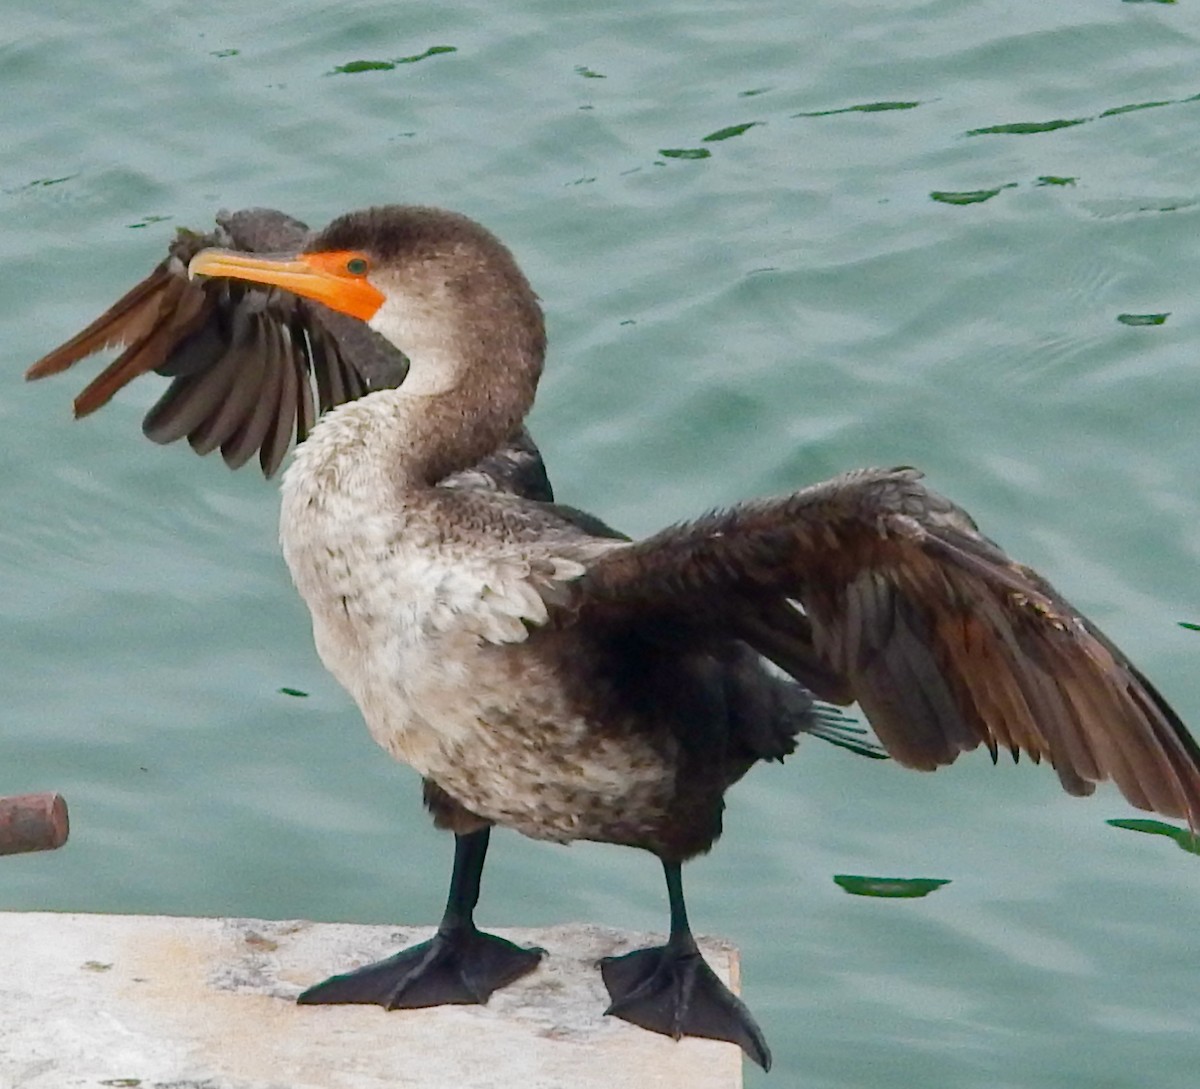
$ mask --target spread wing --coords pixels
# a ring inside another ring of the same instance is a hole
[[[199,454],[219,449],[230,468],[238,468],[257,453],[265,476],[275,474],[292,440],[302,441],[319,413],[373,389],[397,386],[403,379],[408,363],[400,353],[361,322],[284,291],[225,280],[189,281],[185,270],[192,255],[209,245],[265,253],[300,248],[310,234],[305,224],[272,210],[252,209],[218,216],[217,230],[206,235],[182,230],[171,244],[167,258],[88,327],[34,364],[25,375],[31,380],[59,372],[101,349],[124,345],[125,351],[82,391],[75,401],[75,416],[85,416],[106,404],[118,390],[140,375],[153,370],[174,380],[144,419],[145,435],[165,444],[186,437]]]
[[[1035,572],[1010,560],[959,508],[924,487],[916,470],[849,473],[781,500],[747,504],[606,552],[590,564],[571,607],[582,622],[654,623],[657,618],[717,628],[746,642],[832,703],[858,702],[889,754],[910,768],[933,769],[984,743],[995,758],[999,747],[1050,760],[1067,792],[1090,794],[1096,782],[1111,778],[1133,805],[1200,824],[1200,751],[1173,710],[1121,651]]]

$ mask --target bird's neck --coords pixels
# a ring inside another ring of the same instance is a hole
[[[518,429],[532,403],[541,359],[506,368],[493,361],[458,366],[451,385],[431,380],[415,359],[407,381],[400,388],[377,391],[331,410],[318,423],[298,450],[285,478],[285,489],[301,487],[311,494],[352,493],[390,503],[401,495],[410,495],[434,486],[446,476],[469,467],[496,450]]]

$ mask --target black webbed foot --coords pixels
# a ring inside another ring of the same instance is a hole
[[[759,1026],[744,1004],[721,981],[694,946],[679,948],[668,945],[643,949],[621,956],[604,958],[600,963],[601,973],[612,1002],[606,1012],[641,1027],[676,1038],[687,1035],[727,1041],[739,1045],[749,1057],[768,1071],[772,1056]]]
[[[418,1008],[450,1004],[485,1004],[493,992],[535,969],[545,951],[539,948],[525,948],[471,926],[439,931],[433,938],[385,959],[344,974],[336,975],[304,991],[297,999],[298,1004],[377,1004],[387,1009]]]
[[[299,1004],[377,1004],[387,1009],[418,1008],[450,1004],[485,1004],[493,992],[535,969],[545,951],[539,948],[525,948],[477,929],[472,920],[490,835],[489,826],[470,833],[456,835],[455,859],[446,909],[435,937],[378,962],[333,977],[304,991],[297,1000]]]

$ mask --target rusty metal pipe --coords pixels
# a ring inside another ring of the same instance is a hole
[[[60,794],[52,792],[0,797],[0,855],[57,849],[67,841],[69,830],[69,820],[66,802]]]

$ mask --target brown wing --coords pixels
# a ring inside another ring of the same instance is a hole
[[[257,452],[263,472],[269,477],[278,469],[293,437],[301,442],[319,413],[372,389],[399,385],[408,367],[403,356],[362,323],[281,291],[230,281],[189,281],[186,264],[198,250],[210,244],[256,252],[300,248],[309,234],[304,224],[271,210],[253,209],[219,216],[217,231],[206,235],[183,231],[170,245],[168,258],[89,326],[29,368],[25,377],[33,380],[65,370],[83,358],[106,348],[124,345],[125,351],[79,394],[74,405],[77,418],[96,411],[129,382],[152,369],[174,380],[145,418],[144,431],[151,440],[164,444],[185,437],[203,455],[219,448],[229,467],[238,468]]]
[[[858,702],[890,755],[911,768],[934,769],[984,742],[995,757],[999,746],[1052,762],[1066,791],[1088,795],[1096,782],[1111,778],[1133,805],[1200,824],[1200,751],[1173,710],[1119,650],[1035,572],[1014,562],[978,532],[968,515],[921,484],[919,472],[906,469],[851,473],[780,500],[746,505],[671,529],[598,559],[578,588],[580,620],[633,622],[668,614],[745,640],[829,701]]]

